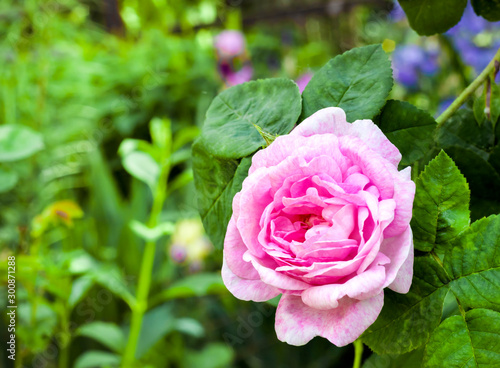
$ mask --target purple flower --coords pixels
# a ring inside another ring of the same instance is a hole
[[[418,83],[420,75],[431,76],[435,75],[438,70],[438,65],[437,60],[438,54],[434,51],[430,51],[416,45],[404,45],[397,48],[394,53],[392,62],[396,80],[400,83],[408,87],[415,87]]]
[[[393,5],[393,9],[391,11],[389,15],[389,18],[395,22],[401,21],[402,20],[406,18],[406,15],[404,11],[398,1],[394,1]]]
[[[227,86],[232,86],[246,82],[252,79],[253,69],[245,51],[245,42],[244,35],[238,31],[222,31],[215,39],[215,48],[217,52],[217,61],[219,73]]]
[[[451,39],[457,51],[461,56],[464,63],[471,66],[479,73],[487,66],[489,62],[494,56],[496,51],[500,46],[500,38],[494,35],[487,37],[488,34],[499,30],[500,22],[489,22],[483,18],[475,14],[471,5],[469,3],[460,22],[446,33]],[[480,44],[478,41],[478,34],[484,34],[487,36],[481,38],[487,41]]]
[[[227,30],[220,33],[215,39],[215,47],[218,53],[221,58],[233,57],[237,56],[241,54],[245,51],[245,41],[244,36],[241,32],[232,30]]]
[[[298,85],[300,93],[302,93],[309,82],[313,76],[313,73],[309,72],[307,72],[302,74],[297,78],[296,83]]]

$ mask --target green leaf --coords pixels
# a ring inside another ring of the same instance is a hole
[[[193,146],[193,168],[194,180],[197,191],[198,205],[199,211],[206,231],[212,242],[216,248],[221,249],[222,248],[227,226],[232,214],[232,203],[234,195],[241,190],[242,183],[248,174],[248,170],[251,164],[251,158],[245,158],[240,161],[229,159],[222,159],[214,156],[209,153],[203,141],[198,139]]]
[[[221,291],[226,292],[226,288],[222,280],[220,273],[200,273],[188,276],[177,281],[155,298],[155,300],[160,300],[164,301],[172,299],[198,296],[198,297],[220,292]]]
[[[170,120],[166,119],[155,118],[150,121],[150,132],[153,144],[158,147],[164,151],[169,153],[172,142],[171,131],[171,125]]]
[[[115,324],[106,322],[96,321],[84,325],[78,328],[76,332],[77,335],[84,336],[95,340],[107,347],[111,350],[117,353],[121,353],[124,351],[126,344],[126,340],[124,335],[121,329]]]
[[[500,115],[500,86],[493,82],[491,85],[490,93],[488,97],[488,105],[486,102],[486,96],[484,92],[481,95],[481,96],[474,101],[473,110],[474,116],[478,124],[481,125],[485,119],[491,122],[494,131],[495,130],[496,124],[499,119]]]
[[[175,229],[175,224],[169,222],[165,222],[160,224],[153,228],[148,227],[144,224],[136,220],[130,220],[129,226],[134,233],[138,236],[147,241],[155,241],[161,237],[165,235],[169,235],[173,233]]]
[[[378,354],[403,354],[419,347],[424,344],[430,334],[439,324],[441,317],[444,300],[448,291],[446,273],[431,257],[416,257],[414,265],[414,277],[410,291],[406,294],[395,293],[388,289],[384,290],[384,306],[376,322],[368,328],[362,336],[362,341]]]
[[[372,354],[363,364],[362,368],[421,368],[422,365],[423,353],[424,352],[422,348],[411,351],[412,352],[400,355],[382,355]]]
[[[203,327],[200,322],[192,318],[177,318],[175,321],[175,330],[188,335],[199,338],[204,336],[205,332]]]
[[[469,226],[469,210],[470,194],[467,182],[451,159],[445,152],[441,151],[437,157],[431,161],[416,181],[416,190],[411,225],[413,232],[415,249],[422,251],[429,252],[436,248],[438,252],[444,253],[444,247],[448,244]]]
[[[423,368],[440,368],[444,367],[451,368],[476,368],[497,367],[500,360],[500,313],[486,309],[476,309],[466,312],[464,316],[460,315],[451,317],[445,320],[434,332],[431,336],[425,350]]]
[[[398,0],[408,18],[411,27],[419,34],[428,36],[437,33],[444,33],[459,22],[467,4],[467,0]]]
[[[35,131],[25,126],[9,124],[0,126],[0,162],[8,162],[15,161],[27,158],[38,152],[44,148],[43,138],[42,134]]]
[[[223,343],[211,343],[202,350],[200,351],[190,351],[185,357],[185,368],[223,368],[231,366],[231,363],[234,358],[234,353],[232,349]]]
[[[0,168],[0,193],[8,192],[9,191],[15,187],[17,183],[19,178],[16,172],[12,171],[8,169],[4,169]]]
[[[285,79],[266,79],[249,82],[232,87],[224,91],[215,97],[208,110],[202,132],[203,139],[207,142],[206,149],[211,155],[228,159],[238,159],[249,155],[265,145],[265,141],[254,126],[257,125],[266,132],[275,135],[280,135],[289,133],[296,123],[301,111],[301,97],[298,87],[293,81]]]
[[[70,308],[74,308],[83,298],[87,292],[91,289],[94,284],[94,280],[87,275],[85,275],[73,281],[70,295],[68,297],[68,304]]]
[[[447,272],[453,280],[450,285],[454,293],[464,308],[487,308],[500,311],[500,216],[494,215],[473,223],[469,230],[455,242],[453,247],[445,254],[444,265]]]
[[[160,340],[175,329],[175,319],[172,313],[172,305],[165,304],[148,311],[144,316],[136,353],[136,359],[140,359],[145,354]]]
[[[472,4],[474,10],[477,15],[481,16],[491,22],[500,21],[500,0],[471,0]]]
[[[77,358],[74,365],[74,368],[91,368],[114,367],[118,367],[120,363],[121,359],[118,355],[107,352],[91,350],[84,353]]]
[[[384,107],[378,120],[378,124],[380,128],[391,142],[398,148],[402,155],[402,159],[400,165],[407,166],[424,157],[434,143],[433,134],[435,128],[437,124],[433,117],[426,112],[417,108],[409,103],[401,101],[390,100]]]
[[[470,188],[472,200],[471,202],[472,218],[477,219],[495,213],[496,206],[476,206],[478,198],[485,203],[491,202],[495,203],[500,201],[500,172],[496,163],[495,148],[495,136],[492,132],[491,122],[485,120],[481,127],[477,124],[471,109],[460,109],[453,116],[437,129],[436,139],[438,144],[453,160],[461,172],[466,178]],[[497,141],[499,136],[497,132]]]
[[[122,158],[122,162],[125,169],[129,174],[138,179],[144,182],[153,190],[156,186],[158,182],[160,173],[160,167],[158,163],[154,159],[151,155],[145,152],[141,152],[137,151],[128,154]]]
[[[380,45],[372,45],[353,49],[333,58],[321,69],[315,74],[303,92],[303,103],[302,120],[319,110],[328,107],[340,107],[346,112],[347,120],[352,122],[358,119],[371,119],[380,112],[393,85],[392,71],[389,59]]]

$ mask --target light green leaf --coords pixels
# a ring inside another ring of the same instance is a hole
[[[268,133],[275,135],[288,134],[296,123],[301,111],[301,97],[297,85],[290,79],[271,79],[259,80],[245,83],[229,88],[215,97],[208,110],[202,132],[203,139],[207,142],[206,149],[210,154],[219,158],[232,159],[238,159],[249,155],[256,151],[266,143],[255,127],[257,125]]]
[[[234,195],[241,190],[243,180],[247,177],[249,168],[251,164],[251,158],[245,158],[240,161],[217,158],[209,153],[203,141],[198,139],[193,146],[193,166],[194,180],[197,191],[198,207],[205,229],[212,242],[216,248],[221,249],[222,248],[227,226],[232,214],[232,203]]]
[[[171,134],[171,125],[170,120],[167,119],[153,118],[150,123],[150,132],[152,140],[154,145],[160,148],[161,150],[169,152],[172,143],[171,140],[172,139]]]
[[[126,340],[122,330],[115,324],[106,322],[96,321],[84,325],[78,328],[76,332],[77,335],[84,336],[92,339],[99,342],[113,351],[117,353],[123,353],[126,345]]]
[[[74,365],[74,368],[97,368],[114,367],[118,367],[120,363],[121,359],[118,355],[107,352],[92,350],[84,353],[77,358]]]
[[[333,58],[321,69],[315,74],[303,92],[303,109],[301,117],[302,120],[319,110],[328,107],[341,107],[346,113],[348,121],[353,122],[358,119],[371,119],[380,112],[393,85],[392,71],[389,59],[380,45],[371,45],[353,49]]]
[[[177,281],[155,298],[155,300],[160,300],[164,301],[172,299],[199,296],[197,297],[222,292],[226,292],[227,290],[222,280],[220,273],[200,273],[188,276]]]
[[[0,162],[8,162],[15,161],[27,158],[38,152],[44,148],[43,135],[25,126],[21,125],[8,124],[8,125],[0,125]]]
[[[85,275],[73,281],[72,285],[71,292],[68,298],[68,304],[70,308],[74,308],[83,298],[87,292],[91,289],[94,284],[93,279],[87,275]]]
[[[469,226],[470,216],[469,208],[470,194],[467,182],[454,163],[445,152],[441,151],[437,157],[433,159],[420,175],[416,183],[416,190],[411,225],[414,236],[415,249],[428,252],[435,248],[440,252],[444,252],[444,247],[455,238]]]
[[[416,257],[414,265],[414,276],[411,288],[408,294],[399,294],[388,289],[384,289],[384,306],[377,320],[365,332],[362,336],[362,341],[378,354],[404,354],[423,345],[430,334],[439,324],[441,317],[444,300],[448,291],[446,276],[443,269],[430,257]]]
[[[402,159],[399,165],[407,166],[420,159],[430,150],[433,143],[433,133],[437,124],[434,119],[426,112],[419,109],[407,102],[390,100],[384,107],[378,120],[378,125],[390,141],[398,148],[402,155]]]
[[[459,315],[448,318],[437,328],[431,336],[425,350],[423,368],[482,368],[497,367],[500,360],[500,313],[486,309],[475,309],[465,313],[465,316]]]
[[[158,182],[160,173],[160,167],[157,161],[149,154],[145,152],[141,152],[137,151],[128,154],[122,158],[122,162],[125,169],[129,174],[142,181],[146,183],[153,191],[156,186]]]
[[[419,34],[428,36],[437,33],[444,33],[459,22],[467,4],[467,0],[398,0],[407,16],[411,27]]]
[[[455,242],[453,247],[449,249],[445,255],[444,264],[446,271],[453,280],[450,284],[451,288],[464,308],[486,308],[495,310],[500,312],[500,216],[494,215],[474,222],[468,231]]]
[[[129,226],[134,233],[138,236],[147,241],[155,241],[161,237],[165,235],[169,235],[173,233],[175,229],[175,224],[169,222],[165,222],[160,224],[153,228],[149,228],[144,224],[136,220],[130,220]]]
[[[15,187],[17,182],[19,178],[16,172],[6,169],[4,169],[0,168],[0,193],[8,192],[9,191]]]

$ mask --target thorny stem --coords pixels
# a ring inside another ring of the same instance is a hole
[[[490,73],[494,70],[495,66],[495,61],[500,61],[500,47],[492,60],[488,65],[481,73],[452,103],[436,120],[438,127],[440,126],[454,114],[488,77]]]

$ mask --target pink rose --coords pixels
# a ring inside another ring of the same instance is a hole
[[[413,269],[413,243],[410,223],[415,185],[410,179],[410,168],[398,172],[397,167],[402,155],[371,120],[362,120],[349,124],[341,108],[324,108],[305,120],[288,135],[278,137],[270,146],[254,154],[248,177],[244,180],[242,190],[234,196],[232,217],[229,223],[225,240],[222,276],[225,284],[234,296],[242,300],[265,301],[282,294],[277,310],[275,328],[279,339],[293,345],[303,345],[316,336],[323,336],[337,346],[344,346],[354,341],[375,321],[383,306],[384,287],[400,293],[407,293],[411,284]]]

